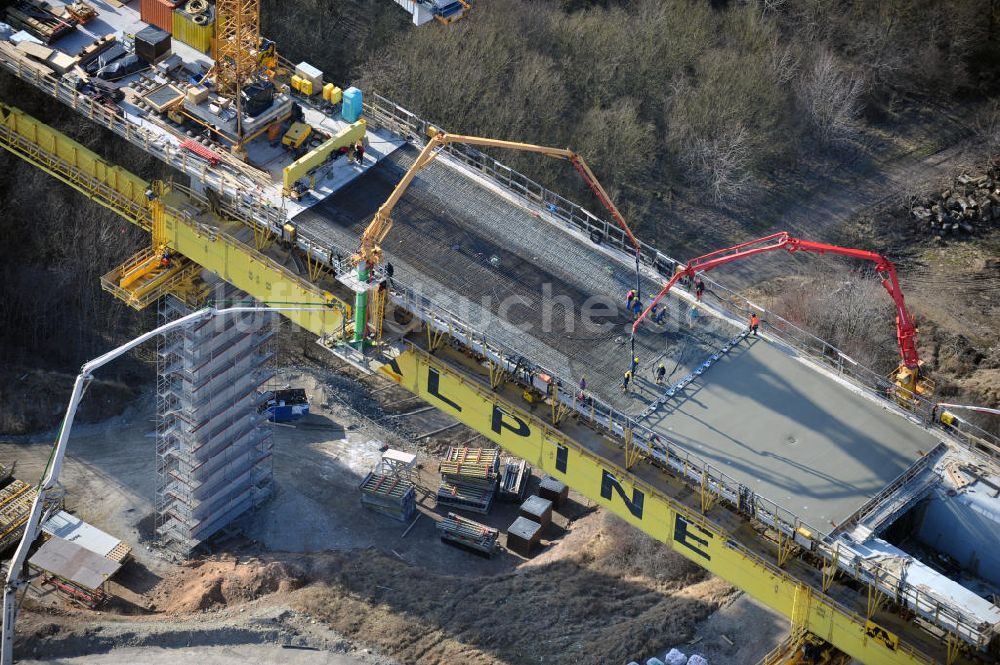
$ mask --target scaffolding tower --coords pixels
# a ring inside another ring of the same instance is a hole
[[[271,432],[262,408],[267,396],[262,387],[273,377],[271,340],[275,332],[269,314],[249,313],[225,317],[216,317],[161,336],[158,340],[156,536],[164,547],[185,554],[240,515],[260,505],[270,494],[273,475]],[[191,307],[174,296],[166,296],[159,303],[160,323],[165,323],[191,312]]]

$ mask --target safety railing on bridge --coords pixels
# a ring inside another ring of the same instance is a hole
[[[835,564],[863,583],[873,585],[904,601],[911,609],[978,648],[985,647],[993,635],[981,631],[978,620],[942,602],[878,566],[859,557],[845,556],[846,548],[815,537],[822,532],[808,525],[791,511],[758,494],[699,457],[657,437],[652,430],[635,423],[630,416],[591,395],[580,404],[571,377],[563,377],[535,363],[531,372],[551,376],[552,397],[578,413],[586,422],[620,440],[630,430],[632,443],[651,461],[674,472],[748,516],[791,537],[810,533],[814,553]],[[446,148],[448,154],[489,178],[547,214],[585,233],[593,242],[605,242],[622,251],[626,260],[631,260],[631,245],[621,229],[488,156],[468,147],[452,144]],[[761,314],[769,333],[802,354],[822,363],[881,399],[885,405],[902,413],[896,402],[896,386],[884,376],[858,363],[840,350],[781,317],[758,306],[714,280],[706,279],[720,298],[724,315],[745,320],[753,310]],[[482,332],[471,329],[459,316],[395,279],[390,290],[392,302],[510,371],[525,367],[522,354]],[[421,143],[426,141],[431,123],[376,94],[370,96],[365,108],[369,122]],[[643,263],[665,278],[671,275],[679,262],[650,246],[643,243]],[[930,414],[931,402],[917,397],[917,413]]]
[[[45,94],[55,98],[94,122],[112,131],[151,155],[218,190],[232,195],[247,189],[253,189],[264,184],[263,175],[255,179],[250,176],[246,165],[232,163],[236,160],[227,154],[221,155],[226,169],[211,166],[207,160],[179,147],[180,139],[175,142],[169,140],[166,133],[157,133],[142,126],[140,117],[127,115],[118,107],[107,106],[80,92],[68,80],[43,73],[0,50],[0,65]]]
[[[936,625],[956,635],[977,648],[986,648],[993,636],[990,626],[981,626],[978,620],[905,581],[902,577],[882,568],[879,564],[854,555],[848,546],[819,537],[821,532],[784,507],[762,496],[696,455],[662,439],[650,429],[635,423],[631,417],[592,395],[581,401],[573,389],[574,383],[537,364],[525,365],[523,357],[517,351],[485,333],[471,329],[461,317],[394,278],[389,289],[391,302],[416,316],[435,329],[446,333],[459,344],[480,354],[516,376],[518,371],[527,373],[521,380],[530,384],[534,376],[544,374],[550,377],[551,396],[577,412],[583,421],[619,440],[623,439],[627,429],[631,431],[631,445],[639,449],[649,461],[682,477],[701,491],[712,495],[760,523],[780,531],[789,538],[804,537],[811,551],[864,584],[873,586],[888,594]]]
[[[882,400],[894,409],[900,404],[907,404],[911,411],[925,422],[929,422],[934,404],[930,400],[903,390],[885,376],[859,363],[836,347],[808,332],[784,318],[757,305],[713,279],[703,275],[704,279],[719,298],[725,312],[734,318],[748,320],[750,312],[757,312],[769,333],[797,351],[825,365]],[[519,196],[529,205],[535,206],[539,212],[578,230],[597,243],[605,243],[623,252],[623,260],[633,261],[634,251],[630,240],[618,225],[599,218],[591,212],[469,145],[449,144],[442,149],[449,155]],[[370,94],[364,108],[372,126],[382,126],[413,141],[425,143],[431,127],[439,128],[379,94]],[[971,434],[957,429],[949,429],[949,433],[970,447],[1000,459],[1000,439],[978,428],[970,427]],[[661,277],[669,278],[681,262],[640,240],[642,263]]]

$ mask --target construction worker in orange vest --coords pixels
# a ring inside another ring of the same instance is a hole
[[[750,332],[755,336],[757,336],[757,332],[759,324],[759,320],[756,313],[752,313],[750,317]]]

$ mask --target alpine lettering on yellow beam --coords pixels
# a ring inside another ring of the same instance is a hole
[[[894,634],[875,623],[870,620],[866,622],[866,635],[870,638],[882,644],[887,648],[894,651],[898,648],[899,641],[898,636]]]
[[[611,461],[598,456],[563,433],[522,410],[467,374],[413,346],[382,366],[381,371],[403,387],[476,430],[511,453],[526,460],[542,472],[563,479],[567,485],[708,570],[738,586],[764,604],[787,617],[792,617],[797,593],[801,596],[803,583],[745,547],[693,510],[675,501]],[[905,647],[896,636],[843,607],[819,591],[806,589],[809,599],[803,627],[868,665],[930,665],[936,661]]]

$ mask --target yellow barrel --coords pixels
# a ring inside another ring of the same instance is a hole
[[[342,89],[332,83],[326,83],[323,88],[323,95],[324,99],[332,104],[337,104],[341,102],[342,96]]]
[[[215,31],[215,21],[210,11],[192,15],[181,9],[176,9],[172,16],[173,38],[186,44],[203,53],[209,53],[212,49],[212,42]]]

